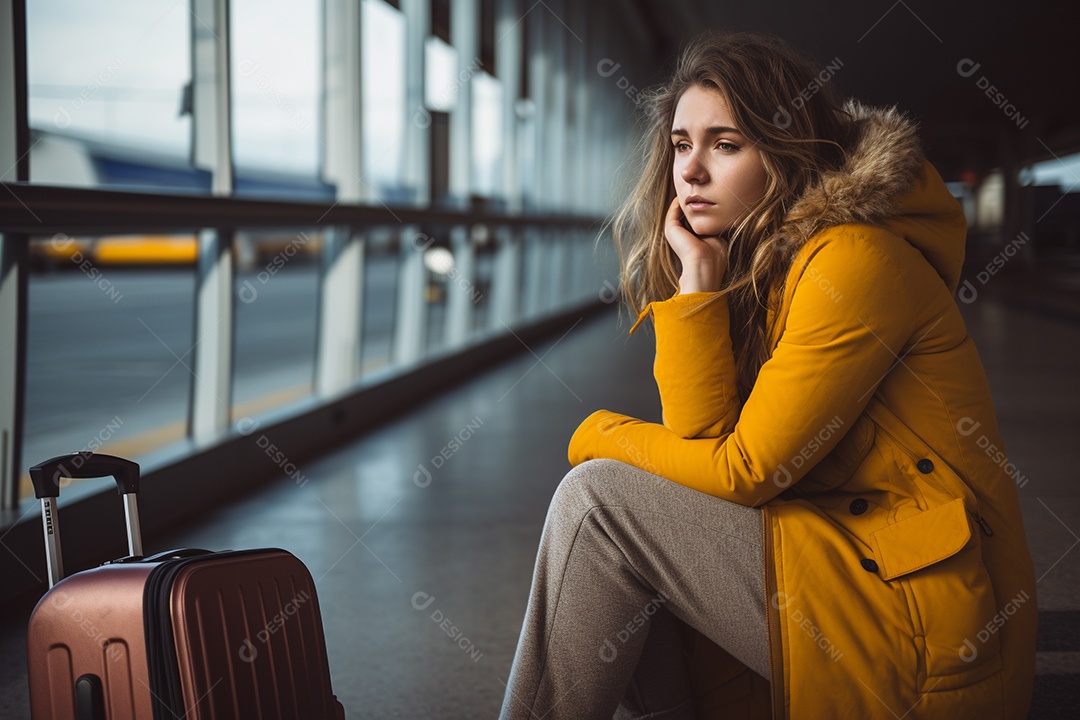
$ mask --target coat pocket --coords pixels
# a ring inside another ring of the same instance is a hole
[[[921,692],[952,689],[977,682],[1001,670],[998,634],[985,631],[997,613],[996,602],[990,578],[982,559],[981,538],[973,529],[963,498],[952,501],[901,520],[871,534],[872,546],[884,581],[900,583],[907,598],[920,664],[918,685]]]

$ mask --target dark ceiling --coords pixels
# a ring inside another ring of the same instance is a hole
[[[724,2],[720,0],[633,0],[625,6],[636,11],[654,39],[656,56],[665,60],[658,69],[657,81],[669,70],[680,45],[705,27],[773,32],[791,42],[804,53],[823,65],[837,59],[843,64],[832,78],[843,96],[853,96],[872,104],[896,104],[919,119],[928,155],[946,178],[954,178],[965,169],[982,174],[994,168],[1080,151],[1080,2],[1060,0],[1013,1],[841,0],[826,3],[762,0],[755,2]]]

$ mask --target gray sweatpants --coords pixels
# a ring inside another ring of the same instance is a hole
[[[594,460],[577,466],[562,480],[551,502],[542,535],[525,619],[507,686],[500,718],[563,719],[618,718],[693,718],[686,667],[682,623],[693,627],[762,676],[769,677],[760,510],[730,503],[614,460]]]

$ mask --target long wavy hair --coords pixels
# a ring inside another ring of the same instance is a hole
[[[739,130],[756,145],[768,178],[764,194],[725,234],[729,242],[729,260],[722,293],[728,297],[740,395],[745,401],[761,366],[769,356],[767,318],[769,302],[779,302],[788,269],[796,252],[817,229],[811,217],[796,217],[788,209],[807,188],[820,182],[823,173],[842,165],[853,131],[850,116],[843,110],[826,73],[779,38],[767,34],[707,32],[691,42],[681,54],[671,80],[645,94],[646,126],[637,155],[641,163],[636,182],[609,224],[621,262],[620,290],[625,301],[637,312],[653,301],[667,299],[677,292],[680,266],[663,233],[663,220],[675,193],[672,175],[674,151],[670,135],[675,108],[684,91],[693,86],[716,90],[723,96]]]

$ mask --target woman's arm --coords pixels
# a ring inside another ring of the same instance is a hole
[[[722,285],[728,262],[728,241],[718,236],[699,236],[692,232],[676,197],[669,205],[664,224],[664,239],[679,258],[682,271],[679,281],[679,294],[665,302],[653,302],[650,307],[656,331],[656,352],[654,374],[660,394],[664,425],[681,438],[718,437],[732,430],[739,411],[735,364],[731,345],[727,297],[717,292]]]
[[[609,458],[623,461],[715,496],[748,505],[764,503],[795,482],[832,449],[868,403],[879,383],[898,361],[915,330],[917,309],[896,266],[876,243],[898,239],[834,229],[834,236],[815,251],[796,286],[783,335],[775,352],[764,365],[732,431],[716,438],[684,439],[667,427],[600,410],[582,422],[570,442],[569,457],[573,465],[595,458]]]
[[[696,292],[676,296],[666,301],[652,303],[651,309],[656,335],[656,352],[654,364],[654,376],[659,390],[663,414],[663,424],[679,437],[718,437],[731,432],[739,415],[740,403],[736,386],[736,371],[730,336],[727,296],[712,292]]]

